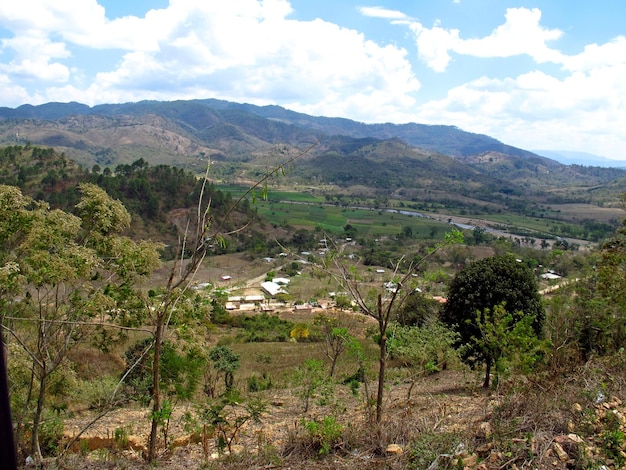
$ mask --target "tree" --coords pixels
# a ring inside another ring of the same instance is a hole
[[[39,462],[42,458],[39,437],[39,428],[46,403],[47,389],[51,377],[60,369],[70,350],[81,342],[91,339],[98,328],[111,325],[126,308],[129,300],[142,297],[132,289],[136,280],[152,271],[159,264],[157,246],[149,243],[136,243],[120,234],[129,226],[130,217],[121,203],[112,199],[102,190],[90,184],[80,185],[82,197],[74,215],[58,210],[51,210],[47,203],[34,201],[23,195],[17,187],[0,186],[0,317],[3,327],[32,361],[32,378],[24,409],[29,407],[30,396],[37,394],[30,429],[30,454]],[[18,429],[23,420],[23,415],[18,415]]]
[[[234,374],[240,365],[240,356],[227,346],[221,346],[217,345],[209,353],[209,359],[211,360],[213,369],[216,371],[216,376],[206,384],[207,388],[206,391],[211,398],[215,398],[215,393],[216,383],[220,376],[222,376],[224,380],[225,391],[228,392],[234,387]]]
[[[413,275],[422,262],[446,246],[456,243],[460,243],[463,239],[462,233],[455,229],[445,235],[444,241],[438,244],[425,256],[414,262],[404,263],[403,257],[395,265],[394,274],[391,283],[394,287],[390,291],[383,286],[379,289],[369,289],[365,291],[357,269],[360,259],[353,257],[341,257],[341,250],[335,249],[325,261],[324,269],[350,294],[362,314],[369,316],[376,320],[378,330],[379,360],[378,381],[376,403],[376,421],[379,425],[382,420],[386,370],[388,353],[387,348],[387,330],[391,320],[406,300],[415,290],[415,279]],[[347,260],[352,260],[349,265]]]
[[[480,324],[476,320],[477,311],[481,316],[481,323],[485,322],[484,312],[487,310],[493,312],[496,306],[505,305],[506,310],[512,314],[511,327],[526,316],[532,317],[532,328],[537,336],[541,337],[542,327],[545,315],[534,274],[527,266],[509,255],[498,255],[471,263],[458,273],[450,284],[447,301],[441,313],[441,320],[460,334],[459,345],[463,345],[463,359],[472,366],[478,363],[484,363],[487,370],[484,386],[489,387],[489,372],[494,360],[488,348],[481,347],[477,340],[482,337]]]
[[[536,362],[540,361],[544,347],[549,343],[539,338],[533,328],[534,316],[530,315],[524,315],[522,311],[514,315],[506,311],[505,304],[497,305],[492,309],[486,308],[481,312],[476,313],[475,323],[479,331],[479,336],[474,338],[472,346],[481,351],[486,358],[486,365],[484,387],[489,387],[492,363],[495,371],[494,378],[494,383],[498,383],[500,375],[512,369],[517,369],[523,372],[528,372]]]
[[[147,457],[148,462],[155,462],[159,422],[157,418],[162,414],[161,407],[162,399],[160,391],[161,357],[161,348],[166,336],[168,326],[179,302],[190,287],[199,268],[211,250],[224,245],[224,236],[228,233],[236,233],[244,229],[248,224],[244,222],[240,227],[233,229],[226,228],[232,223],[231,217],[235,210],[251,195],[256,199],[258,190],[260,197],[267,197],[267,183],[270,178],[283,172],[286,166],[311,150],[317,143],[310,146],[269,171],[252,185],[220,215],[212,213],[212,200],[208,185],[208,178],[211,166],[209,162],[203,179],[195,208],[190,210],[186,228],[179,242],[177,255],[163,293],[154,309],[153,318],[153,342],[152,371],[153,375],[152,406],[152,418]]]
[[[314,317],[314,323],[319,329],[322,335],[322,339],[319,343],[323,353],[331,362],[329,373],[329,377],[333,377],[338,359],[344,352],[347,348],[351,337],[348,332],[348,327],[341,322],[337,317],[330,317],[322,314]]]

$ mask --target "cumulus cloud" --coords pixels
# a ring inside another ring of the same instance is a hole
[[[421,86],[413,72],[405,50],[392,45],[382,46],[366,39],[362,33],[321,20],[298,21],[288,18],[293,9],[287,0],[241,0],[234,2],[208,2],[204,0],[171,0],[167,8],[151,10],[143,17],[107,18],[105,9],[94,0],[74,0],[63,2],[48,0],[25,0],[0,4],[0,25],[13,32],[14,38],[3,42],[2,49],[23,58],[6,72],[37,74],[36,65],[27,61],[38,56],[40,70],[47,65],[47,73],[41,74],[42,85],[56,96],[68,92],[68,99],[78,99],[89,104],[100,102],[107,96],[115,101],[150,96],[165,99],[205,96],[214,96],[241,101],[288,103],[300,109],[341,111],[363,105],[383,118],[391,116],[399,103],[413,104],[412,94]],[[97,72],[88,87],[78,87],[71,70],[63,62],[76,48],[120,50],[121,56],[115,67]],[[59,51],[30,49],[23,43],[31,31],[36,31],[51,44],[57,44]],[[402,14],[378,10],[388,18],[400,18]],[[46,85],[46,81],[69,82],[67,86]],[[35,20],[31,11],[41,11]],[[372,117],[362,112],[356,118]]]
[[[0,40],[0,102],[4,105],[74,100],[89,104],[157,99],[163,100],[208,97],[260,104],[277,104],[310,114],[347,117],[366,122],[415,122],[456,125],[469,131],[486,133],[511,144],[527,148],[560,146],[564,149],[585,149],[613,157],[626,143],[618,145],[626,117],[626,37],[620,36],[601,44],[590,44],[576,54],[566,55],[557,49],[566,32],[544,26],[539,8],[508,8],[499,24],[483,37],[468,37],[462,28],[453,28],[439,20],[429,27],[401,11],[380,6],[361,7],[354,12],[399,26],[396,30],[411,38],[406,49],[392,39],[386,46],[373,41],[363,33],[322,19],[296,20],[289,0],[239,0],[235,1],[171,0],[166,8],[149,10],[145,15],[113,18],[97,0],[24,0],[0,2],[0,25],[4,38]],[[463,56],[475,75],[458,76],[447,92],[432,100],[422,86],[433,75],[424,71],[425,66],[444,75],[455,57]],[[531,57],[534,68],[509,72],[504,67],[497,76],[481,66],[483,59],[512,58]]]
[[[457,29],[444,29],[438,21],[432,28],[428,28],[417,22],[413,22],[410,26],[415,35],[419,58],[435,71],[442,72],[446,69],[451,59],[450,51],[459,54],[483,58],[496,57],[509,57],[519,55],[527,55],[533,58],[537,63],[562,61],[561,53],[547,46],[547,42],[559,39],[562,35],[561,30],[544,28],[540,25],[541,13],[540,9],[514,8],[508,8],[505,15],[505,23],[497,27],[487,37],[463,39]]]

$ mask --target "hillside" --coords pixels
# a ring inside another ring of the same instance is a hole
[[[215,163],[211,176],[216,182],[233,183],[253,181],[262,172],[311,147],[309,151],[290,166],[284,184],[331,185],[334,195],[382,195],[412,201],[428,200],[456,210],[480,214],[496,211],[526,214],[544,212],[553,204],[587,204],[606,207],[619,207],[619,194],[626,171],[621,169],[567,165],[503,143],[488,136],[470,133],[453,126],[432,126],[420,124],[366,124],[340,118],[315,117],[274,106],[259,106],[209,99],[171,102],[145,101],[134,103],[88,106],[76,103],[50,103],[38,106],[25,105],[15,109],[0,107],[0,144],[11,145],[29,143],[53,148],[87,168],[97,165],[112,168],[142,159],[152,165],[173,164],[197,173],[203,172],[208,158]]]

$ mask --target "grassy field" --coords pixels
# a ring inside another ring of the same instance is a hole
[[[473,214],[466,209],[461,210],[443,206],[426,210],[407,209],[403,201],[395,199],[378,199],[371,197],[336,200],[324,194],[324,190],[312,188],[282,190],[275,188],[268,191],[266,199],[257,197],[254,204],[258,213],[276,227],[288,227],[312,229],[318,227],[331,234],[342,234],[347,224],[354,227],[358,236],[374,237],[395,236],[409,232],[414,239],[439,239],[449,230],[448,217],[458,221],[466,218],[468,225],[496,226],[509,226],[513,235],[551,238],[573,234],[584,235],[583,224],[589,221],[616,227],[624,215],[623,209],[615,207],[600,207],[590,204],[555,204],[539,209],[531,215],[496,211],[485,214],[484,207],[479,213]],[[245,190],[243,186],[230,185],[219,187],[236,197],[241,196]],[[402,210],[424,215],[424,217],[403,214]]]

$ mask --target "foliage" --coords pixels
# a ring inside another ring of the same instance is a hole
[[[227,449],[229,453],[232,453],[232,448],[236,441],[245,424],[249,422],[259,423],[263,415],[267,410],[267,404],[261,400],[249,400],[242,402],[241,398],[233,389],[217,399],[199,408],[199,415],[201,420],[207,424],[215,431],[216,445],[221,455]]]
[[[194,395],[200,383],[207,358],[197,346],[181,348],[170,341],[164,341],[161,346],[162,373],[160,375],[160,385],[165,395],[171,399],[189,399]],[[133,397],[146,405],[150,401],[153,388],[152,357],[154,353],[151,348],[153,339],[148,338],[132,345],[125,353],[127,368],[122,375],[131,388]]]
[[[447,469],[452,469],[452,459],[442,460],[440,463],[438,459],[440,455],[446,455],[451,456],[455,454],[459,446],[462,442],[462,437],[454,432],[440,432],[426,431],[418,434],[417,438],[411,443],[410,453],[408,461],[407,469],[414,470],[418,470],[430,468]]]
[[[524,315],[523,312],[518,312],[514,315],[506,311],[504,304],[497,305],[492,309],[487,308],[482,312],[477,312],[474,323],[478,329],[480,335],[473,338],[467,347],[479,352],[485,359],[486,366],[485,387],[489,386],[491,366],[495,366],[494,384],[497,384],[500,376],[514,369],[523,373],[528,373],[536,363],[542,359],[547,343],[538,338],[533,328],[535,318],[531,315]]]
[[[508,312],[513,312],[510,324],[513,325],[525,317],[532,318],[532,328],[536,336],[541,336],[545,313],[538,291],[536,280],[532,271],[525,265],[509,255],[499,255],[478,260],[468,265],[458,273],[450,284],[447,301],[441,313],[441,320],[460,334],[459,345],[465,345],[462,358],[471,365],[484,361],[488,366],[491,360],[488,350],[481,349],[476,341],[483,334],[475,320],[478,311],[481,315],[487,308],[491,313],[496,306],[504,304]],[[484,318],[481,323],[486,324]]]
[[[314,317],[314,325],[320,330],[322,340],[320,343],[324,355],[329,359],[331,363],[328,376],[333,377],[338,359],[346,350],[352,338],[348,331],[348,327],[343,325],[341,321],[336,317],[330,317],[322,314]]]
[[[290,338],[296,341],[301,340],[306,340],[310,335],[309,325],[304,323],[297,323],[294,327],[290,332]]]
[[[415,291],[408,296],[402,306],[398,309],[395,320],[400,324],[404,326],[421,326],[427,323],[431,320],[437,318],[441,305],[438,301],[429,296],[425,295],[420,292]]]
[[[308,412],[311,399],[317,396],[318,392],[321,392],[323,396],[327,396],[332,393],[331,383],[324,372],[323,364],[321,361],[313,359],[307,359],[304,364],[300,365],[293,376],[294,394],[303,400],[303,412]]]
[[[458,355],[453,346],[458,339],[458,335],[438,321],[431,321],[420,327],[395,325],[391,327],[388,347],[391,358],[400,362],[405,366],[412,368],[417,375],[425,375],[443,370],[458,360]]]
[[[335,446],[340,442],[342,433],[343,427],[333,416],[324,416],[321,421],[315,420],[309,420],[305,418],[301,419],[301,424],[307,432],[310,440],[310,444],[317,453],[322,456],[330,454]]]
[[[236,339],[241,342],[284,342],[288,340],[291,332],[295,326],[293,322],[280,319],[277,315],[270,315],[265,312],[258,315],[242,315],[232,316],[225,310],[218,317],[214,315],[214,321],[243,330],[237,332]]]
[[[626,220],[625,218],[622,225],[616,232],[613,237],[608,240],[602,245],[601,256],[598,265],[598,279],[600,291],[604,296],[619,307],[623,311],[626,306],[626,277],[623,272],[626,272]],[[626,193],[621,197],[626,205]]]
[[[159,265],[158,246],[150,243],[138,243],[120,234],[129,226],[130,216],[121,203],[111,198],[102,190],[93,185],[85,184],[80,186],[81,198],[76,207],[76,216],[50,207],[46,203],[33,201],[16,187],[0,186],[0,312],[3,327],[26,352],[32,362],[32,384],[37,383],[39,393],[34,397],[32,385],[27,396],[37,404],[32,416],[30,452],[37,461],[42,459],[38,433],[41,416],[45,409],[48,390],[53,374],[62,367],[70,350],[79,344],[90,341],[92,334],[100,329],[112,327],[114,332],[119,317],[132,309],[134,315],[142,317],[147,310],[142,294],[134,289],[135,282],[148,274]]]
[[[227,393],[234,387],[234,374],[240,365],[240,356],[227,346],[218,345],[210,350],[208,356],[212,364],[212,368],[215,372],[215,376],[208,369],[205,384],[205,391],[211,398],[215,398],[216,394],[216,384],[221,376],[223,379],[225,388]]]

